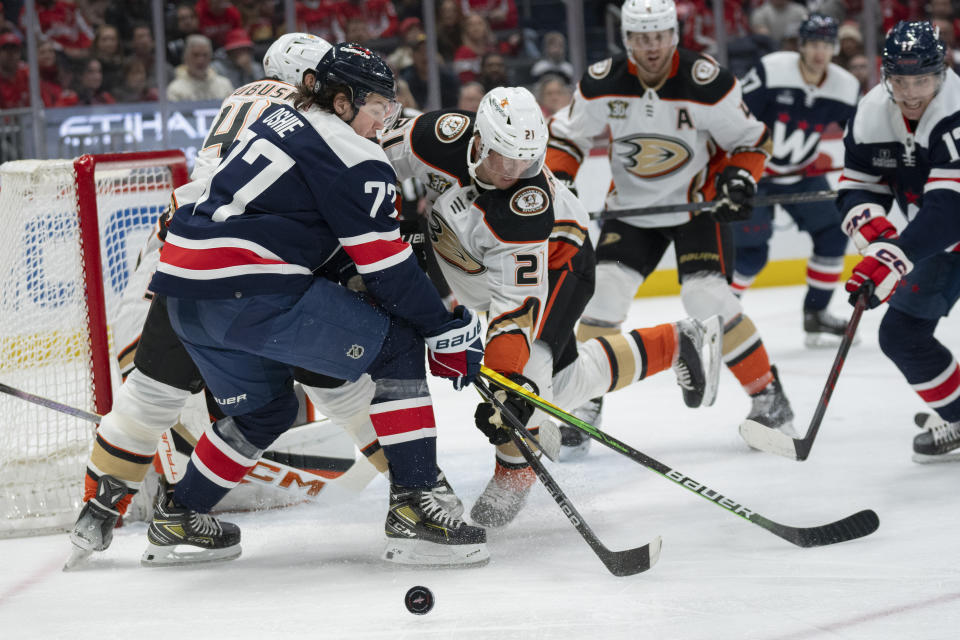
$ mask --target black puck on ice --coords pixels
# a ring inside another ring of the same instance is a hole
[[[423,615],[429,612],[433,607],[435,602],[433,594],[427,587],[421,586],[415,586],[407,591],[404,601],[406,608],[412,613],[416,615]]]

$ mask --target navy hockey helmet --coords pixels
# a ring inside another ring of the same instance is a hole
[[[353,94],[352,98],[355,103],[364,104],[367,94],[376,93],[392,101],[396,98],[396,86],[393,72],[381,57],[361,45],[354,43],[340,43],[333,46],[323,57],[317,66],[317,91],[325,84],[343,84],[350,88]]]
[[[799,27],[798,34],[800,43],[811,41],[823,41],[834,43],[838,41],[838,25],[836,20],[832,17],[816,13],[812,13]]]
[[[885,76],[898,75],[919,75],[931,73],[942,73],[945,69],[945,45],[939,37],[939,31],[927,21],[900,21],[888,32],[882,54],[882,68]]]

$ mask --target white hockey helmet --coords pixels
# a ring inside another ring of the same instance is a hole
[[[467,158],[469,173],[477,180],[476,169],[494,150],[502,157],[501,161],[509,174],[517,178],[530,178],[540,173],[543,167],[548,139],[548,129],[541,109],[531,91],[521,87],[498,87],[489,91],[482,99],[475,117],[474,133],[479,135],[475,142],[477,154],[472,153],[474,145],[468,145]]]
[[[623,43],[628,53],[632,58],[631,49],[627,41],[629,33],[657,32],[673,29],[673,44],[677,45],[679,38],[677,13],[674,0],[626,0],[621,7],[621,32]]]
[[[332,45],[322,38],[306,33],[296,32],[283,35],[271,44],[264,56],[263,67],[266,75],[297,86],[302,81],[304,73],[308,70],[316,68],[324,54],[331,49]]]

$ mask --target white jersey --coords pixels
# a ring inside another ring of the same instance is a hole
[[[424,186],[430,207],[429,233],[432,250],[456,299],[470,308],[488,312],[489,320],[485,364],[502,372],[521,372],[548,306],[549,283],[548,270],[561,268],[583,245],[587,237],[588,214],[574,195],[546,170],[533,178],[521,180],[507,190],[483,190],[470,177],[466,159],[473,129],[473,113],[447,110],[428,113],[399,123],[383,135],[381,143],[400,180],[416,177]]]
[[[743,103],[740,84],[735,77],[707,56],[680,49],[674,54],[672,71],[658,88],[645,88],[636,75],[636,67],[625,57],[611,58],[591,65],[577,86],[572,102],[549,120],[550,138],[546,164],[561,178],[573,178],[589,153],[594,138],[608,130],[610,141],[608,156],[614,185],[605,202],[608,209],[617,210],[666,204],[713,200],[715,193],[714,177],[722,167],[731,164],[744,167],[759,180],[770,149],[768,127],[753,117]],[[621,218],[624,222],[640,227],[660,227],[681,225],[691,219],[691,213],[682,212]]]

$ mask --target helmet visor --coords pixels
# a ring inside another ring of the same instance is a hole
[[[897,103],[910,105],[919,102],[928,102],[935,96],[939,89],[942,81],[942,73],[929,73],[917,75],[888,75],[884,77],[884,83],[889,93]]]
[[[375,128],[380,129],[385,129],[391,127],[396,121],[400,114],[402,107],[400,103],[395,100],[390,100],[376,93],[370,93],[365,96],[362,103],[357,105],[358,110],[372,118],[380,125]]]
[[[483,161],[484,169],[488,172],[504,179],[522,179],[534,177],[542,170],[543,158],[534,159],[530,158],[524,159],[509,158],[491,149]]]

